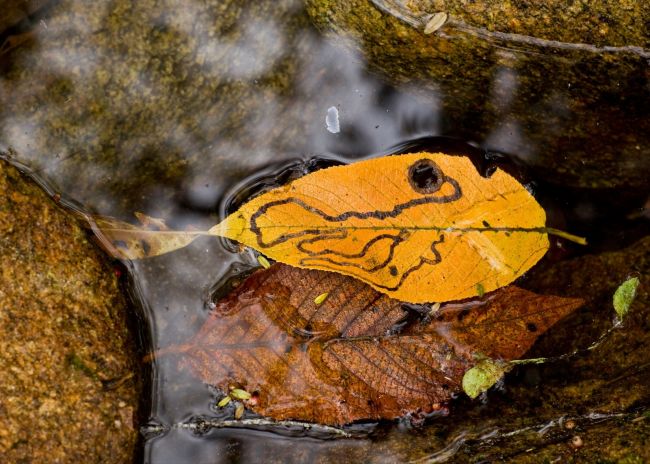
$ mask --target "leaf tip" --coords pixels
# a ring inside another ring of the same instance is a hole
[[[547,233],[564,239],[581,245],[587,245],[587,238],[579,236],[557,229],[553,228],[546,228]]]

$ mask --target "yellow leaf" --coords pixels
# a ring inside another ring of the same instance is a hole
[[[548,233],[583,244],[585,239],[545,226],[545,213],[529,192],[511,176],[498,169],[488,178],[480,176],[468,158],[437,153],[418,153],[366,160],[358,163],[321,170],[257,197],[208,231],[171,231],[162,221],[136,213],[142,228],[110,218],[91,218],[92,227],[109,253],[124,259],[139,259],[159,255],[185,246],[201,235],[224,236],[251,247],[275,260],[298,267],[331,271],[352,276],[395,298],[412,303],[456,300],[495,290],[510,283],[536,263],[548,251]],[[266,258],[260,257],[260,264],[264,266]]]
[[[549,247],[544,211],[527,190],[507,173],[498,169],[488,178],[481,177],[468,158],[437,153],[418,153],[374,159],[318,171],[253,199],[212,229],[210,233],[231,238],[254,248],[275,260],[299,267],[333,271],[352,276],[395,298],[414,303],[432,301],[442,302],[474,296],[479,287],[488,292],[512,282],[537,262]]]

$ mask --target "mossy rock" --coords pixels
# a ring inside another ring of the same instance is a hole
[[[443,134],[479,141],[484,147],[509,153],[538,168],[542,176],[555,181],[582,187],[645,186],[650,168],[650,120],[645,116],[650,103],[647,68],[650,55],[647,25],[650,20],[650,7],[642,2],[566,2],[414,1],[393,0],[307,0],[309,13],[318,29],[342,39],[338,42],[361,54],[371,67],[392,83],[413,90],[441,107],[444,121]],[[446,21],[438,30],[428,34],[423,31],[434,13],[448,13]]]
[[[5,162],[0,160],[0,350],[0,412],[0,454],[3,462],[133,462],[138,439],[137,420],[141,382],[134,337],[127,324],[129,310],[120,290],[116,273],[82,228],[38,187]]]
[[[0,100],[0,148],[45,177],[63,193],[104,214],[128,214],[146,207],[152,196],[161,205],[194,179],[200,185],[218,183],[229,176],[240,177],[270,158],[295,156],[304,148],[305,128],[313,120],[305,116],[317,112],[320,124],[322,104],[302,95],[299,72],[315,41],[306,40],[302,30],[310,25],[308,16],[296,1],[229,1],[186,2],[174,0],[91,2],[80,0],[56,1],[33,31],[31,39],[0,58]]]

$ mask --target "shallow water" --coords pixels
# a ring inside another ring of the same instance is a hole
[[[86,3],[74,0],[58,2],[0,34],[0,42],[19,35],[25,41],[0,55],[0,151],[26,167],[69,207],[132,221],[135,210],[165,220],[169,226],[209,228],[253,194],[329,165],[420,148],[470,155],[480,171],[496,163],[516,174],[531,189],[548,213],[548,225],[589,237],[588,248],[556,241],[542,267],[578,256],[623,249],[648,234],[648,135],[638,122],[647,116],[647,70],[632,67],[619,92],[599,89],[588,74],[564,89],[549,75],[547,88],[526,88],[526,71],[532,55],[540,63],[575,59],[516,47],[506,49],[491,43],[503,65],[491,68],[484,85],[473,87],[471,68],[463,80],[432,76],[387,75],[355,46],[342,46],[342,39],[316,31],[301,2],[141,2],[135,7],[123,1]],[[555,369],[526,368],[507,378],[499,391],[479,402],[460,397],[450,405],[451,415],[431,417],[422,428],[403,422],[367,424],[345,429],[355,437],[342,439],[328,430],[306,430],[298,425],[281,430],[268,424],[218,428],[209,426],[210,421],[232,419],[232,410],[214,409],[215,392],[178,366],[176,357],[157,358],[151,369],[151,387],[143,427],[142,462],[225,462],[404,461],[439,462],[521,455],[529,448],[570,439],[561,422],[570,415],[585,426],[629,417],[631,410],[594,416],[591,411],[559,403],[556,415],[550,406],[541,412],[537,400],[515,392],[544,382],[569,383],[570,364]],[[259,265],[254,254],[220,239],[200,238],[187,247],[164,256],[125,264],[145,351],[182,343],[200,329],[226,279]],[[340,131],[332,130],[331,107],[337,108]],[[598,131],[587,132],[602,124],[602,142],[595,141]],[[582,128],[576,134],[563,129],[573,124]],[[485,79],[487,71],[476,69],[476,80]],[[591,50],[590,59],[597,61],[600,52]],[[619,143],[619,159],[610,152]],[[532,91],[549,94],[531,99]],[[649,53],[638,46],[633,55]],[[452,35],[449,44],[461,41]]]

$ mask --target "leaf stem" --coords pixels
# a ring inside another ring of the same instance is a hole
[[[203,419],[198,421],[181,423],[175,425],[176,428],[187,429],[193,431],[201,431],[212,428],[271,428],[272,431],[275,428],[281,429],[292,428],[301,429],[306,432],[324,433],[333,437],[348,438],[352,438],[353,434],[339,428],[322,424],[315,424],[291,420],[277,420],[262,418],[249,418],[251,419],[228,420],[217,420]]]
[[[178,345],[173,345],[153,351],[143,356],[142,361],[144,363],[149,363],[162,356],[170,354],[177,354],[184,353],[188,351],[192,348],[192,344],[182,344]]]
[[[551,235],[557,236],[578,244],[583,245],[587,245],[587,241],[586,238],[575,235],[558,229],[546,227],[546,232]]]
[[[535,364],[541,364],[551,362],[555,362],[572,358],[580,354],[583,354],[593,350],[602,344],[604,341],[610,334],[621,326],[621,321],[617,320],[614,324],[601,334],[599,338],[586,348],[578,348],[571,352],[552,357],[531,358],[525,359],[520,359],[508,361],[508,364],[516,365]]]

